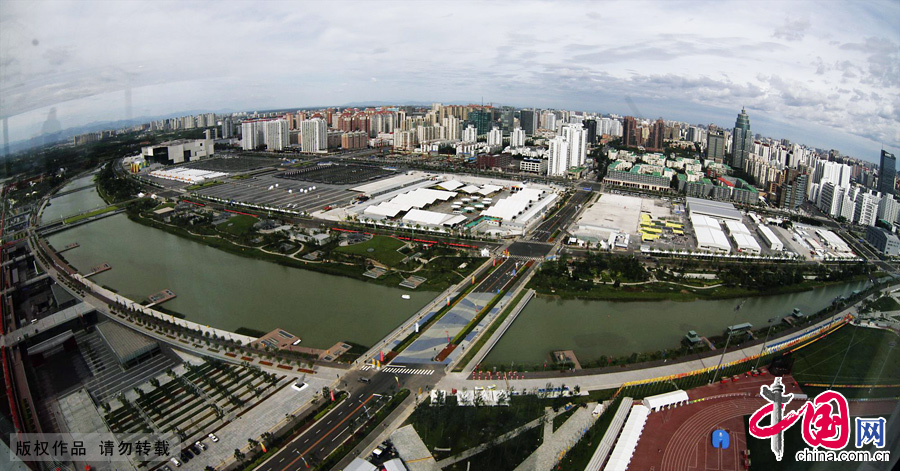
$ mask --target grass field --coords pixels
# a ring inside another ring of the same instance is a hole
[[[888,296],[884,296],[873,302],[868,306],[871,310],[883,312],[887,311],[891,311],[900,310],[900,304],[892,297]]]
[[[395,238],[384,236],[374,236],[371,240],[357,244],[338,247],[334,250],[343,253],[362,256],[373,259],[381,263],[392,267],[397,265],[407,256],[397,251],[405,243]],[[369,253],[369,249],[374,249],[370,252]]]
[[[232,217],[225,223],[220,226],[220,229],[229,234],[239,236],[247,233],[258,220],[258,219],[251,216],[243,215],[237,215]]]
[[[450,452],[438,452],[436,458],[439,460],[486,442],[543,415],[544,406],[551,403],[542,401],[533,395],[511,397],[510,407],[457,407],[455,397],[447,398],[447,405],[432,407],[427,404],[419,406],[409,419],[427,447],[432,451],[436,448],[451,448]]]
[[[892,332],[848,325],[812,344],[793,353],[794,362],[793,373],[796,380],[801,383],[845,384],[900,384],[900,348],[892,348],[891,344],[897,344],[900,338]]]
[[[75,216],[68,218],[63,221],[64,224],[70,224],[78,221],[84,219],[88,218],[119,209],[117,206],[112,205],[87,213]]]

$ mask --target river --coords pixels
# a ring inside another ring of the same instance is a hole
[[[126,215],[120,214],[55,234],[48,239],[54,247],[59,248],[76,241],[81,246],[62,254],[81,273],[106,262],[113,268],[91,278],[94,282],[116,290],[122,295],[139,302],[168,287],[178,296],[161,306],[185,315],[188,320],[228,330],[247,327],[267,332],[278,327],[300,336],[304,346],[328,348],[338,341],[348,341],[371,346],[425,305],[435,294],[387,287],[348,278],[319,273],[233,255],[129,220]],[[402,300],[402,294],[410,294],[411,300]]]
[[[51,222],[61,218],[105,206],[106,204],[97,192],[95,187],[52,198],[49,203],[45,208],[41,216],[42,222]],[[95,174],[93,173],[88,175],[75,179],[63,186],[58,193],[82,187],[91,184]]]
[[[485,360],[483,364],[507,364],[511,362],[530,365],[536,365],[546,361],[550,352],[556,350],[573,350],[581,361],[595,360],[603,356],[621,356],[633,353],[678,348],[684,335],[690,330],[709,337],[722,334],[728,325],[750,322],[757,328],[765,326],[768,318],[788,316],[795,307],[806,313],[814,313],[831,304],[833,299],[865,287],[866,281],[828,286],[797,293],[747,298],[739,310],[734,310],[742,299],[714,300],[700,300],[689,302],[623,302],[564,300],[554,300],[535,297],[520,314]]]

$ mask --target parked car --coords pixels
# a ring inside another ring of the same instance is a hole
[[[199,440],[195,442],[195,445],[202,450],[206,450],[208,447],[206,444]]]
[[[182,463],[179,459],[175,457],[171,457],[170,460],[176,467],[180,467],[182,464]]]
[[[211,433],[207,435],[214,443],[219,441],[218,437],[215,434]]]

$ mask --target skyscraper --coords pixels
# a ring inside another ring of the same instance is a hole
[[[583,125],[587,132],[587,140],[588,144],[592,145],[596,144],[597,140],[597,121],[593,119],[587,119],[583,121]]]
[[[517,126],[512,132],[510,136],[510,147],[516,148],[517,147],[523,147],[525,144],[525,133],[523,129]]]
[[[744,108],[737,118],[734,130],[733,137],[732,155],[731,166],[734,168],[744,169],[744,164],[748,159],[753,144],[753,140],[750,128],[749,118]]]
[[[538,126],[539,120],[539,116],[536,110],[530,109],[522,109],[520,115],[520,125],[524,132],[528,135],[533,135]]]
[[[878,183],[877,190],[887,195],[894,195],[894,183],[896,175],[896,159],[893,154],[882,150],[881,153]]]
[[[725,153],[725,135],[724,131],[717,129],[716,130],[710,129],[708,134],[707,143],[707,149],[706,158],[720,163],[723,161]]]
[[[548,142],[549,154],[548,176],[564,176],[568,170],[569,148],[569,144],[565,137],[561,136],[556,136]]]
[[[637,124],[635,118],[630,116],[625,116],[623,123],[623,145],[630,147],[636,147],[642,145],[637,138]]]
[[[309,120],[305,120],[301,122],[301,147],[302,151],[312,153],[327,152],[328,143],[327,132],[327,124],[324,120],[317,118]]]
[[[659,119],[651,125],[648,143],[648,148],[655,150],[663,150],[664,142],[665,125],[662,119]]]

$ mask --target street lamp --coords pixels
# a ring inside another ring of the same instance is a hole
[[[761,359],[766,346],[768,337],[771,331],[772,327],[774,327],[773,321],[780,319],[777,316],[766,320],[769,325],[766,336],[756,363],[753,369],[756,370]]]

